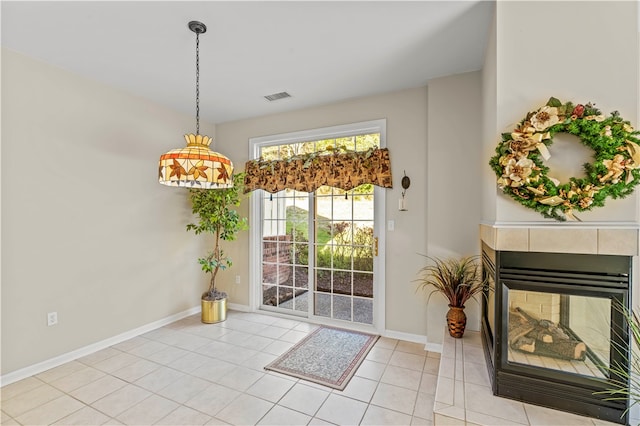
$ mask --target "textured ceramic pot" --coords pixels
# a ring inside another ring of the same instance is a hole
[[[450,336],[455,338],[459,338],[463,337],[466,325],[466,315],[464,311],[464,306],[460,307],[454,307],[449,304],[449,310],[447,313],[447,323]]]

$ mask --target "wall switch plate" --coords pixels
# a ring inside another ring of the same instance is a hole
[[[388,223],[388,228],[387,226],[388,231],[394,231],[395,227],[395,221],[393,220],[389,220]]]
[[[51,312],[47,314],[47,325],[50,326],[56,325],[58,321],[57,312]]]
[[[241,277],[240,275],[236,275],[235,278],[235,282],[236,284],[240,284],[241,282]]]

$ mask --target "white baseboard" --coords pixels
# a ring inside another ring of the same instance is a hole
[[[122,342],[179,320],[188,316],[196,314],[200,312],[201,307],[199,305],[192,308],[128,331],[123,333],[75,350],[35,364],[0,376],[0,386],[4,386],[34,375],[41,373],[50,369]]]
[[[429,352],[431,352],[442,353],[443,345],[438,343],[433,343],[427,342],[425,346],[425,350]]]
[[[383,337],[386,337],[401,340],[418,343],[425,343],[427,338],[423,335],[420,335],[402,332],[391,330],[385,330],[382,334]]]
[[[227,303],[227,305],[228,309],[243,312],[255,312],[247,305],[238,304],[232,303]]]
[[[418,343],[425,343],[425,350],[429,352],[433,352],[442,353],[442,344],[428,342],[426,336],[422,335],[413,334],[390,330],[385,330],[382,336],[386,337]]]

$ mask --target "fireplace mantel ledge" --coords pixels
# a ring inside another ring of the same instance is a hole
[[[630,256],[638,256],[640,245],[640,226],[636,224],[621,224],[617,223],[605,224],[584,224],[580,223],[562,224],[519,224],[515,223],[501,224],[488,224],[482,223],[480,227],[480,239],[493,250],[508,251],[541,252],[613,255]]]
[[[464,337],[459,339],[450,337],[445,327],[436,391],[434,399],[433,425],[468,425],[472,426],[515,425],[535,425],[539,426],[564,424],[603,425],[620,426],[612,423],[499,397],[493,395],[490,384],[480,334],[476,331],[466,331]],[[630,424],[638,424],[634,418]]]

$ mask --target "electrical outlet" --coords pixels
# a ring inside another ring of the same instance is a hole
[[[241,277],[240,275],[236,275],[235,278],[235,282],[236,284],[240,284],[241,282]]]
[[[51,312],[47,314],[47,325],[50,326],[56,325],[58,321],[57,312]]]

